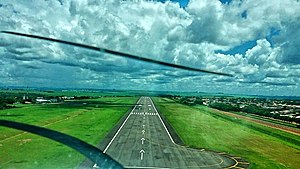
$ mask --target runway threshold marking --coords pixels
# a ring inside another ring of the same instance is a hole
[[[163,125],[163,126],[167,133],[172,143],[175,144],[175,143],[168,130],[165,125],[158,112],[152,101],[152,99],[148,97],[150,101],[153,106],[154,109],[158,116],[160,120]]]

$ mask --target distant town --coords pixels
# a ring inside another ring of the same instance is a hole
[[[220,110],[238,112],[244,112],[273,118],[295,123],[299,124],[300,120],[300,100],[290,100],[280,99],[258,98],[243,97],[221,96],[198,97],[188,96],[190,97],[174,96],[166,96],[178,102],[189,105],[203,105],[218,109]]]

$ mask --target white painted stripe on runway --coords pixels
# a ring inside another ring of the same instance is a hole
[[[156,107],[154,105],[154,103],[153,103],[151,98],[149,97],[148,97],[151,102],[151,103],[153,106],[155,111],[158,115],[158,116],[166,131],[173,144],[175,144],[175,143],[169,132],[161,118],[157,110],[156,111]]]
[[[106,152],[116,137],[125,124],[129,118],[131,113],[130,113],[121,126],[118,130],[117,132],[107,146],[104,150],[103,153],[107,153]],[[133,108],[131,112],[133,112],[139,102],[140,102],[141,98],[140,98],[134,108]]]
[[[125,124],[127,120],[128,120],[131,115],[131,114],[135,114],[133,112],[140,101],[142,99],[140,98],[137,103],[127,117],[121,126],[118,130],[117,132],[107,146],[104,150],[103,153],[107,153],[106,152],[116,137],[122,128]],[[93,168],[99,168],[96,163],[93,165]]]
[[[169,169],[171,168],[157,167],[145,167],[131,166],[124,166],[124,168],[135,168],[148,169]]]

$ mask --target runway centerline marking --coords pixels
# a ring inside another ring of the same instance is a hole
[[[142,146],[144,144],[145,138],[144,137],[142,138],[141,139]]]
[[[127,117],[123,123],[114,136],[107,146],[104,150],[103,153],[105,153],[108,149],[116,137],[123,127],[131,115],[131,114],[135,109],[138,103],[140,102],[141,98],[140,98],[137,103]]]
[[[143,157],[145,152],[142,148],[140,151],[140,159],[143,160]]]
[[[157,110],[156,109],[156,108],[153,103],[151,98],[148,97],[151,103],[152,104],[155,111],[157,113],[160,120],[163,125],[163,126],[167,133],[172,143],[175,144],[175,143],[169,132],[161,118]]]

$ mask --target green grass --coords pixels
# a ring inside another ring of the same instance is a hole
[[[21,105],[18,105],[18,108],[8,109],[0,111],[0,119],[10,120],[47,127],[76,137],[93,145],[98,144],[120,119],[137,99],[136,97],[121,98],[115,97],[113,98],[103,98],[70,102],[62,104]],[[20,131],[3,127],[0,127],[0,168],[73,168],[80,164],[85,158],[84,156],[73,150],[61,144],[45,138],[28,133],[24,134]],[[3,141],[2,140],[18,134],[22,135]]]
[[[231,112],[239,115],[247,116],[245,117],[250,117],[255,119],[262,120],[264,121],[273,123],[286,126],[290,127],[297,128],[297,125],[292,123],[286,122],[276,119],[274,119],[266,117],[255,115],[243,112]]]
[[[242,157],[251,163],[251,168],[271,168],[300,168],[299,158],[300,152],[300,146],[289,140],[285,140],[287,136],[293,140],[300,141],[300,137],[287,133],[259,125],[249,122],[224,115],[221,115],[212,109],[204,106],[192,107],[176,103],[170,100],[159,98],[155,98],[154,100],[158,108],[167,119],[182,139],[187,146],[198,148],[204,148],[227,153]],[[280,139],[281,135],[284,139]]]

